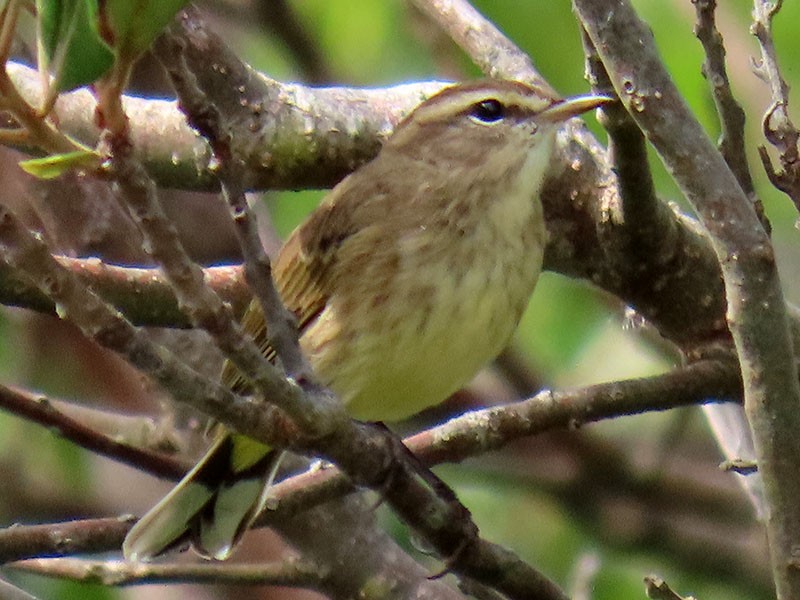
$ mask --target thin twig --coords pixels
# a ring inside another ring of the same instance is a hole
[[[54,154],[86,149],[50,125],[26,100],[14,84],[8,72],[8,65],[1,65],[0,70],[0,96],[2,100],[4,109],[12,114],[16,123],[27,132],[26,143],[38,150]]]
[[[20,11],[22,7],[20,0],[12,0],[5,3],[0,13],[0,65],[4,66],[8,60],[15,34]]]
[[[0,596],[5,600],[39,600],[39,597],[34,596],[2,579],[0,579]]]
[[[656,576],[648,576],[644,578],[647,597],[653,600],[696,600],[691,596],[681,596],[672,590],[666,581]]]
[[[297,326],[295,318],[283,305],[271,276],[271,263],[261,244],[254,215],[248,205],[243,184],[246,174],[231,142],[230,128],[224,115],[199,86],[197,79],[184,58],[186,46],[185,40],[175,33],[166,33],[159,38],[155,48],[156,57],[170,56],[169,60],[163,62],[179,98],[181,107],[187,115],[188,122],[209,142],[217,162],[216,172],[230,211],[244,259],[245,276],[264,314],[270,343],[287,375],[304,385],[313,381],[312,369],[299,346]]]
[[[726,52],[722,36],[716,26],[716,0],[692,0],[695,6],[696,18],[694,33],[702,44],[705,55],[702,71],[711,89],[721,128],[721,133],[718,143],[718,147],[745,194],[753,201],[756,212],[765,228],[769,233],[771,226],[764,212],[763,204],[756,194],[747,160],[744,134],[746,116],[743,109],[734,96],[727,73],[725,60]]]
[[[144,449],[134,447],[110,436],[94,430],[58,410],[47,397],[0,385],[0,408],[43,426],[76,444],[95,453],[138,468],[142,468],[148,472],[159,477],[174,479],[180,478],[186,471],[186,466],[159,453]]]
[[[243,585],[267,585],[319,589],[320,581],[328,575],[320,566],[298,559],[291,559],[278,563],[252,564],[204,563],[194,564],[144,563],[96,561],[70,558],[48,558],[44,559],[31,559],[10,563],[6,567],[17,571],[49,577],[108,586],[125,586],[155,584],[200,584],[205,583]]]
[[[789,196],[796,208],[800,212],[800,148],[797,144],[800,140],[800,132],[789,117],[789,86],[783,78],[780,69],[772,35],[772,22],[782,5],[782,0],[754,0],[753,21],[751,31],[757,39],[761,50],[761,59],[752,65],[756,75],[769,85],[772,101],[763,118],[763,132],[766,140],[778,150],[781,167],[781,172],[776,171],[765,147],[759,146],[759,154],[766,172],[772,184]]]
[[[581,554],[578,558],[574,567],[570,578],[572,581],[570,587],[572,600],[592,600],[596,577],[602,566],[602,560],[599,554],[593,551],[589,551]]]

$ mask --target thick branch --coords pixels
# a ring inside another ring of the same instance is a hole
[[[88,286],[106,301],[118,308],[132,322],[139,325],[174,327],[190,327],[189,320],[179,308],[171,287],[156,268],[140,268],[109,265],[93,258],[81,259],[57,256],[58,262],[80,278],[81,282]],[[56,315],[55,303],[28,281],[15,275],[14,270],[0,262],[0,303],[11,306],[18,306]],[[242,276],[242,268],[238,266],[209,267],[204,270],[205,280],[223,300],[230,304],[236,314],[241,314],[249,301],[250,295]]]
[[[660,154],[667,167],[697,211],[710,237],[722,269],[728,303],[727,317],[741,364],[745,395],[745,406],[755,438],[758,461],[771,511],[767,523],[775,577],[780,599],[800,597],[800,572],[791,566],[792,555],[800,537],[800,483],[796,476],[800,460],[800,446],[796,432],[800,430],[800,390],[785,305],[770,242],[752,207],[735,178],[683,101],[658,56],[649,28],[640,21],[627,1],[609,0],[573,0],[576,10],[611,76],[615,87],[633,116]]]
[[[528,54],[524,52],[465,0],[413,0],[413,4],[436,23],[440,27],[455,41],[485,74],[492,77],[524,81],[532,86],[552,91],[551,87],[535,68]]]
[[[236,105],[233,136],[251,174],[246,184],[253,189],[290,189],[330,186],[377,153],[382,143],[399,121],[422,101],[443,88],[443,82],[410,83],[382,89],[328,88],[310,88],[305,85],[280,83],[252,70],[226,49],[220,38],[199,30],[193,32],[190,59],[206,68],[212,58],[221,60],[219,69],[204,69],[206,80],[202,83],[224,97],[218,101],[226,107]],[[152,176],[163,186],[187,189],[216,189],[217,181],[210,168],[211,153],[206,143],[191,130],[174,101],[125,97],[124,104],[129,120],[131,138]],[[95,100],[87,90],[60,95],[54,111],[62,129],[90,146],[95,145],[101,133],[94,124]],[[10,62],[7,69],[15,85],[20,88],[26,100],[36,105],[41,99],[40,79],[33,69]],[[21,147],[36,154],[36,149]]]

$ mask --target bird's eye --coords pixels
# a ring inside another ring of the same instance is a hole
[[[502,119],[505,115],[505,107],[501,102],[495,99],[487,99],[476,103],[470,109],[470,116],[479,121],[486,123],[493,123]]]

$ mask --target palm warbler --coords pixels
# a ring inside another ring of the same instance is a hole
[[[284,303],[298,318],[302,345],[320,381],[331,388],[357,420],[398,421],[447,398],[504,348],[517,325],[540,273],[546,235],[539,192],[552,155],[557,124],[600,105],[606,99],[592,95],[562,101],[545,91],[516,82],[489,80],[451,86],[420,105],[397,128],[376,157],[338,184],[311,216],[290,235],[275,261],[274,278]],[[129,560],[145,560],[189,539],[202,555],[224,560],[263,507],[268,479],[277,453],[245,436],[223,431],[202,460],[173,491],[139,521],[126,538],[123,549]],[[268,345],[263,316],[257,303],[251,305],[242,324],[268,354]],[[230,364],[225,366],[222,380],[238,391],[247,391],[247,383]]]

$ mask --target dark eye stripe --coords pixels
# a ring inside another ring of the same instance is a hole
[[[469,115],[485,123],[492,123],[501,120],[505,115],[505,107],[499,100],[489,98],[476,103],[471,107]]]

